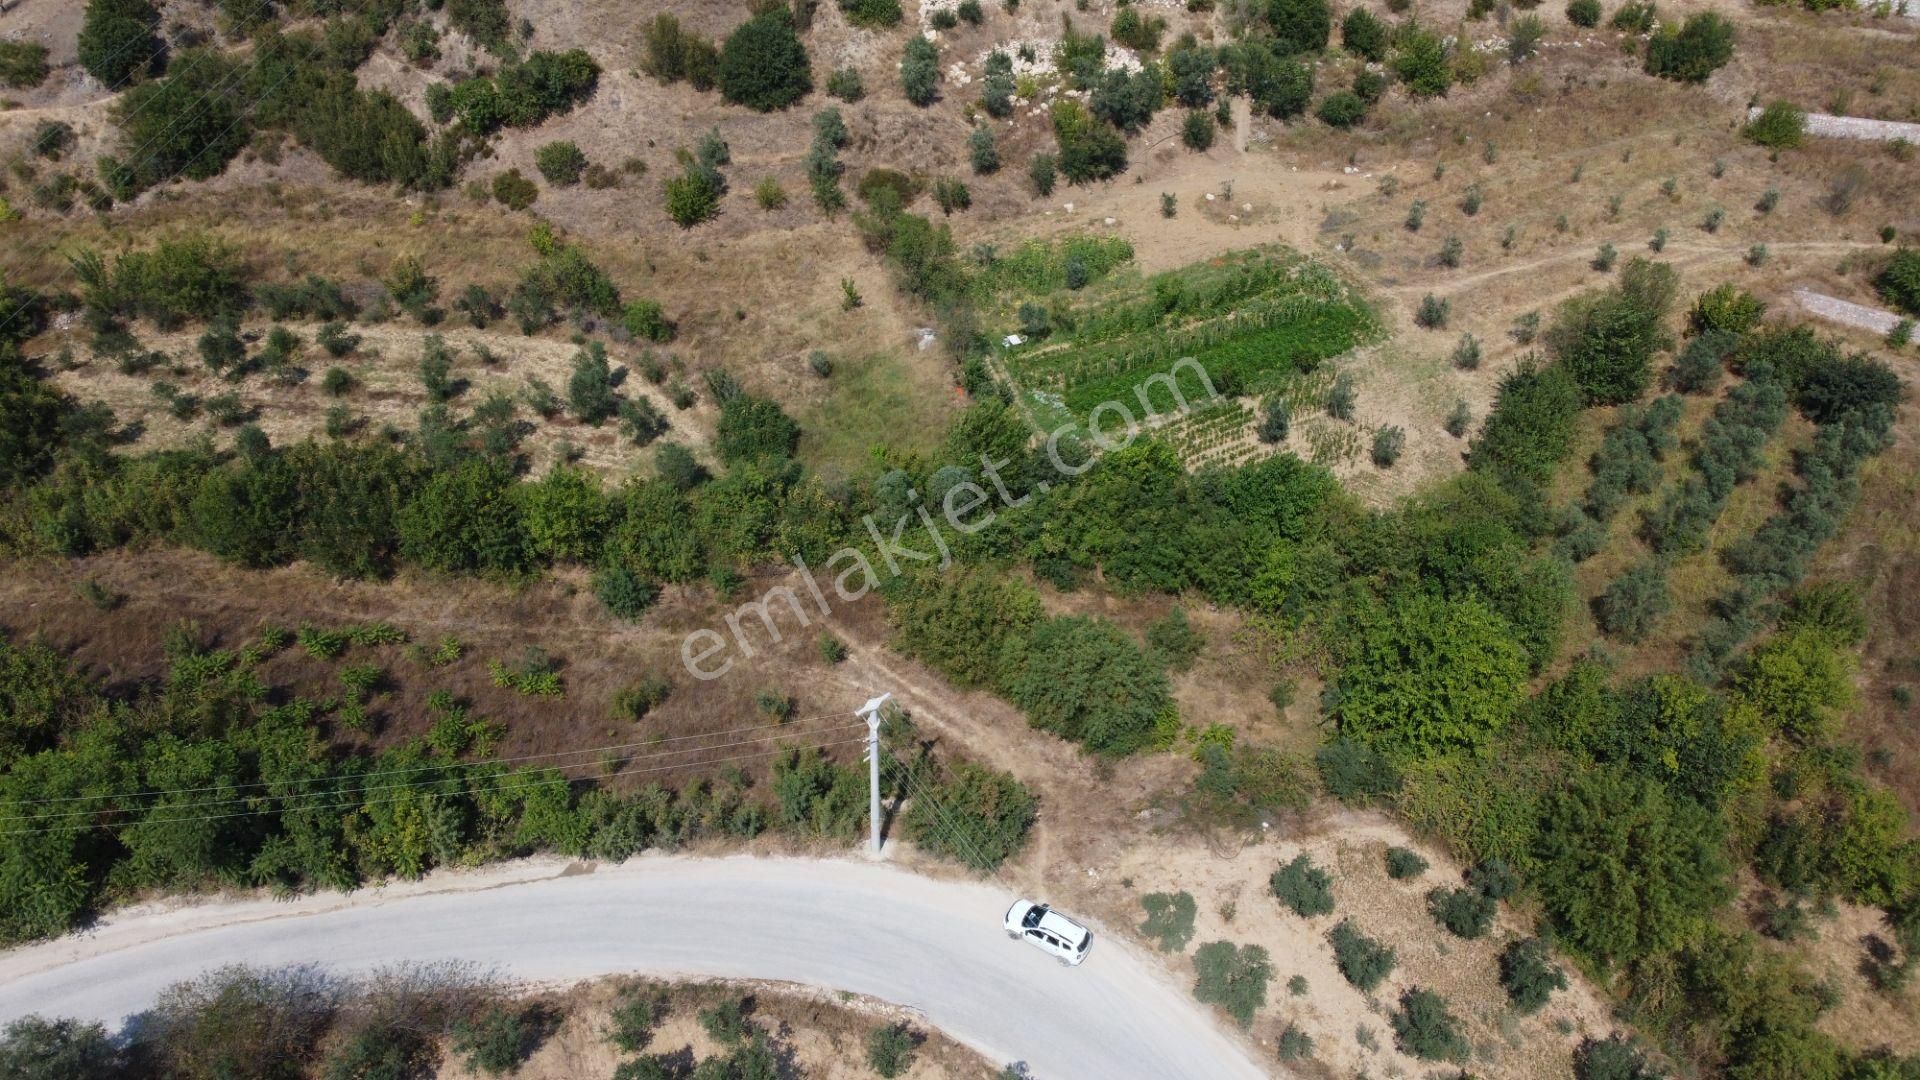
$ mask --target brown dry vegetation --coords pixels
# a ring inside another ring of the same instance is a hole
[[[609,1013],[623,990],[636,989],[669,1002],[666,1015],[654,1028],[643,1053],[675,1062],[691,1062],[726,1053],[699,1025],[697,1012],[728,998],[746,997],[748,1022],[769,1033],[777,1054],[795,1075],[824,1080],[851,1080],[874,1075],[866,1063],[866,1035],[876,1027],[905,1023],[921,1038],[912,1067],[900,1075],[907,1080],[974,1080],[995,1075],[999,1069],[938,1031],[919,1024],[913,1013],[881,1001],[791,984],[754,982],[680,984],[607,980],[536,994],[530,1001],[563,1012],[564,1020],[514,1074],[531,1080],[558,1080],[609,1075],[625,1057],[608,1041]],[[484,1075],[467,1070],[456,1058],[444,1061],[437,1074],[440,1080],[465,1080]]]

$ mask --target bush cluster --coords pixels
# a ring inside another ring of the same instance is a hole
[[[789,107],[812,90],[811,62],[795,31],[791,14],[783,7],[771,7],[751,17],[727,38],[720,51],[717,71],[719,88],[725,100],[763,112]]]

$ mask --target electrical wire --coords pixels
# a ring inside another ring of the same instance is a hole
[[[695,739],[714,738],[765,729],[765,725],[757,724],[725,731],[701,733],[568,751],[563,751],[376,771],[355,778],[377,779],[491,764],[511,764],[661,745]],[[64,796],[40,799],[0,801],[0,807],[49,804],[83,801],[127,800],[210,791],[251,790],[278,786],[284,783],[324,783],[341,779],[338,775],[290,779],[283,781],[264,781],[239,784],[219,784],[128,792]],[[846,714],[836,712],[786,721],[781,727],[786,728]]]
[[[0,837],[77,832],[103,827],[120,828],[138,825],[217,821],[299,811],[322,811],[340,809],[358,809],[404,801],[414,794],[372,800],[352,799],[329,805],[239,811],[225,814],[135,819],[117,823],[62,826],[46,829],[20,829],[0,831]],[[768,751],[732,756],[698,764],[711,765],[776,756],[790,752],[829,748],[864,741],[864,735],[799,746],[787,746]],[[537,779],[515,780],[515,787],[519,789],[585,782],[592,777],[546,777]],[[447,798],[479,793],[496,787],[491,783],[460,790],[413,792],[421,796]],[[627,775],[643,775],[686,767],[684,763],[644,769],[623,768],[606,774],[602,780]]]
[[[303,809],[292,800],[334,797],[349,794],[365,794],[415,787],[412,783],[380,784],[361,784],[360,780],[382,778],[377,774],[337,774],[330,776],[304,778],[304,782],[347,784],[344,788],[309,792],[269,793],[222,798],[165,807],[168,811],[213,809],[260,800],[281,800],[284,804],[278,809],[285,811]],[[783,730],[769,732],[760,727],[763,734],[755,738],[690,747],[641,756],[638,760],[651,761],[666,757],[695,754],[793,737],[794,733]],[[0,825],[28,820],[39,821],[90,816],[104,811],[100,807],[40,815],[15,813],[10,820],[0,818]],[[516,759],[498,759],[456,763],[432,767],[437,770],[482,768]],[[855,721],[805,733],[815,735],[864,726],[863,722]],[[592,765],[593,761],[577,761],[545,767],[566,769]],[[614,748],[596,748],[591,750],[566,752],[570,754],[594,753]],[[275,786],[271,784],[254,784],[249,787]],[[694,764],[698,762],[683,762],[679,765]],[[226,790],[216,785],[212,790]],[[649,745],[636,743],[628,746]]]

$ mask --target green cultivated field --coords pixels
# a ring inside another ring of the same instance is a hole
[[[1101,290],[1099,298],[1080,307],[1055,300],[1051,306],[1053,332],[1042,340],[1008,350],[1005,367],[1047,420],[1056,411],[1082,417],[1102,401],[1136,402],[1135,389],[1152,374],[1169,371],[1180,358],[1191,357],[1203,364],[1217,388],[1234,396],[1264,392],[1372,338],[1379,326],[1373,313],[1351,288],[1326,268],[1290,250],[1276,247],[1244,252]],[[1190,398],[1205,393],[1191,374],[1181,377]],[[1016,275],[1022,284],[1051,277],[1042,271]],[[1174,402],[1155,399],[1155,407],[1170,407]]]

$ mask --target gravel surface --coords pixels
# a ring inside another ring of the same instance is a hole
[[[618,973],[783,980],[864,994],[916,1009],[933,1025],[998,1062],[1025,1061],[1041,1079],[1248,1080],[1269,1075],[1154,960],[1123,941],[1101,934],[1085,964],[1071,969],[1004,935],[1000,919],[1014,898],[995,885],[937,881],[873,863],[795,859],[646,857],[583,872],[550,859],[344,896],[328,894],[284,902],[255,898],[166,907],[114,916],[88,932],[0,954],[0,1024],[33,1012],[119,1023],[145,1009],[169,983],[232,963],[274,966],[315,962],[335,971],[354,972],[401,962],[468,961],[520,981],[569,982]]]
[[[1883,310],[1842,300],[1800,287],[1793,294],[1797,303],[1808,312],[1820,318],[1883,335],[1891,331],[1899,321],[1899,316]]]
[[[1889,141],[1902,138],[1920,145],[1920,124],[1877,120],[1817,113],[1807,113],[1805,130],[1808,134],[1832,137]],[[1762,111],[1758,106],[1749,109],[1749,119],[1757,117]]]

